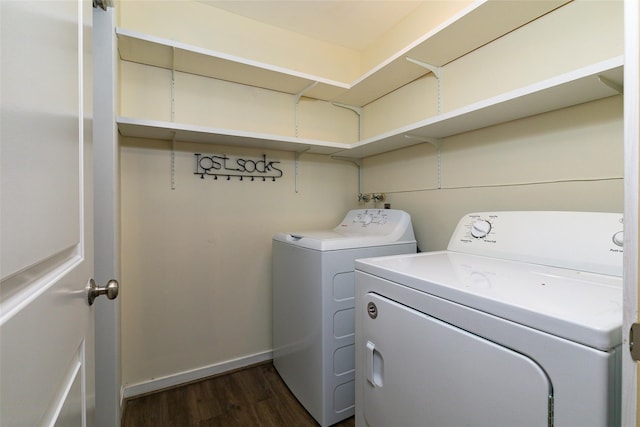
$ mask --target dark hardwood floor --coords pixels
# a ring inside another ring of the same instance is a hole
[[[271,363],[265,363],[226,374],[146,395],[129,399],[125,403],[122,427],[196,427],[209,426],[232,427],[313,427],[318,425],[291,393],[281,379]],[[355,427],[355,421],[353,417],[335,425],[341,427]]]

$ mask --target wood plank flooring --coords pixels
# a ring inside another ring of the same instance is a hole
[[[265,363],[222,375],[177,387],[130,399],[125,402],[122,427],[207,427],[211,426],[230,427],[312,427],[319,426],[287,388],[271,363]],[[353,417],[335,425],[338,427],[355,427],[355,421]]]

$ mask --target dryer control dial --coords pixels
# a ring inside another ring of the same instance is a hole
[[[488,235],[491,230],[491,223],[486,220],[477,220],[472,223],[471,229],[471,235],[475,238],[483,238]]]

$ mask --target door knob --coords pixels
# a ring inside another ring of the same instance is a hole
[[[88,292],[88,299],[89,305],[93,305],[94,301],[98,296],[102,295],[106,295],[108,299],[113,300],[118,296],[119,290],[119,285],[118,281],[113,279],[108,281],[106,287],[98,287],[95,282],[94,279],[90,279],[89,287]]]

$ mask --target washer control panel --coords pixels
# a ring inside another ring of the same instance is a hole
[[[405,212],[400,210],[384,209],[359,209],[349,211],[339,225],[335,227],[334,231],[345,234],[372,235],[384,235],[392,233],[395,230],[404,229],[411,226],[410,216]]]
[[[555,266],[610,274],[621,275],[624,238],[622,214],[611,213],[541,211],[508,211],[506,212],[487,212],[466,214],[459,222],[448,245],[448,250]]]
[[[379,225],[384,225],[387,221],[387,216],[384,211],[378,210],[380,211],[364,211],[366,212],[356,214],[354,218],[352,219],[352,223],[361,225],[366,226],[370,224]]]
[[[334,229],[309,230],[305,231],[278,233],[274,235],[273,240],[310,249],[324,251],[392,245],[409,245],[414,248],[408,251],[416,251],[416,242],[410,216],[406,211],[387,209],[358,209],[349,211],[339,224]]]

